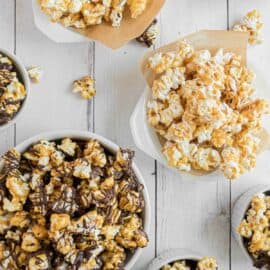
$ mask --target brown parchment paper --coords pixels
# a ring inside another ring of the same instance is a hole
[[[219,49],[223,48],[224,52],[233,52],[238,54],[242,56],[242,61],[246,66],[247,60],[247,49],[249,34],[242,32],[237,32],[222,30],[202,30],[184,37],[175,42],[171,43],[153,51],[146,53],[141,61],[141,71],[146,81],[150,88],[151,88],[155,76],[148,66],[148,59],[155,54],[161,52],[163,53],[168,52],[176,51],[178,48],[179,40],[187,40],[196,50],[207,49],[213,54],[217,52]],[[264,129],[261,134],[258,134],[258,136],[261,140],[260,148],[258,152],[262,152],[270,148],[270,137],[269,133]],[[206,175],[212,173],[201,170],[192,170],[188,173],[198,176]],[[164,138],[158,137],[162,146],[164,143]]]
[[[72,29],[77,32],[78,32],[88,38],[94,40],[98,41],[102,43],[109,48],[116,49],[121,47],[125,44],[131,40],[136,38],[142,34],[146,28],[150,25],[161,9],[165,2],[165,0],[150,0],[147,5],[146,9],[137,19],[131,19],[129,11],[125,11],[120,27],[116,28],[111,26],[109,23],[105,23],[98,25],[89,27],[85,29]]]

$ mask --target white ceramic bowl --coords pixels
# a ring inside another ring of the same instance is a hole
[[[32,6],[34,18],[34,21],[37,28],[45,35],[52,40],[59,43],[72,43],[89,42],[89,39],[73,31],[69,28],[64,27],[59,23],[52,23],[47,15],[42,12],[37,0],[32,0]]]
[[[151,262],[148,266],[147,270],[157,270],[161,269],[164,265],[180,260],[188,260],[197,261],[204,257],[199,253],[186,249],[172,249],[162,253],[152,261]]]
[[[270,190],[270,185],[258,185],[249,189],[238,198],[235,203],[233,207],[232,214],[232,229],[234,237],[239,245],[239,246],[242,251],[246,256],[252,265],[253,265],[253,261],[244,244],[243,239],[239,234],[238,235],[237,229],[239,225],[244,218],[246,213],[250,206],[251,201],[254,195],[261,193],[263,193]]]
[[[12,53],[4,49],[0,49],[0,53],[10,58],[14,65],[18,74],[18,76],[20,80],[24,85],[27,94],[20,108],[13,118],[8,122],[2,125],[0,125],[0,132],[10,126],[17,122],[18,120],[22,115],[28,103],[30,92],[30,82],[29,78],[28,73],[25,67],[19,59]]]
[[[137,147],[151,157],[159,162],[166,167],[178,173],[183,179],[192,180],[207,181],[211,181],[215,180],[219,177],[224,177],[220,171],[218,170],[205,175],[194,175],[187,172],[181,172],[178,170],[169,166],[167,161],[165,157],[161,151],[162,147],[157,135],[153,127],[148,124],[147,115],[147,104],[151,97],[151,90],[147,86],[143,92],[138,102],[135,107],[130,119],[130,123],[132,135],[135,143]],[[254,87],[258,90],[258,96],[261,96],[270,99],[269,88],[269,84],[266,79],[262,76],[262,72],[252,63],[248,65],[257,75]],[[264,127],[270,132],[270,123],[268,120],[268,123],[264,123]]]
[[[114,143],[107,139],[99,135],[90,132],[71,130],[64,130],[60,131],[56,131],[44,133],[38,135],[30,138],[22,142],[15,147],[21,153],[25,151],[32,145],[43,139],[48,140],[55,140],[60,139],[66,137],[77,139],[86,140],[92,138],[97,140],[109,151],[114,154],[118,151],[119,147]],[[145,201],[145,209],[143,213],[143,227],[145,232],[149,235],[150,221],[151,212],[150,207],[150,202],[148,193],[146,185],[142,175],[137,166],[133,163],[132,167],[136,175],[138,180],[144,187],[143,194]],[[125,267],[126,270],[130,270],[134,265],[139,258],[142,251],[139,247],[127,260]],[[3,161],[0,161],[0,171],[3,165]]]

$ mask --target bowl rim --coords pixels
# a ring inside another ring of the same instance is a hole
[[[172,249],[166,250],[158,255],[158,256],[151,261],[147,268],[147,270],[159,270],[164,266],[167,264],[172,263],[179,260],[187,260],[198,261],[205,256],[203,256],[203,255],[198,252],[188,249],[184,248],[174,248],[176,249]]]
[[[67,129],[60,130],[45,132],[39,134],[31,137],[23,141],[15,146],[14,148],[20,152],[23,152],[33,144],[43,139],[46,140],[52,140],[64,138],[66,137],[80,139],[84,140],[92,138],[97,140],[107,149],[115,154],[120,147],[116,144],[110,140],[100,135],[87,131],[83,131]],[[138,180],[144,187],[143,191],[143,195],[145,200],[145,207],[143,217],[143,226],[144,230],[149,237],[150,230],[150,226],[151,210],[149,194],[147,188],[145,181],[142,175],[134,161],[132,167],[136,175]],[[143,248],[137,248],[125,265],[126,270],[132,269],[132,268],[140,256]],[[0,159],[0,170],[3,165],[3,160]]]
[[[8,122],[1,125],[0,126],[0,132],[4,130],[14,124],[19,120],[23,113],[24,112],[29,100],[30,92],[31,94],[30,85],[30,81],[27,70],[26,69],[21,60],[13,53],[6,49],[0,48],[0,53],[1,53],[11,59],[11,60],[15,66],[17,72],[20,77],[21,75],[21,79],[26,91],[26,96],[21,105],[18,111],[12,119]]]

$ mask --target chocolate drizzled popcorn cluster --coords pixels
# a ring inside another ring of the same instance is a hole
[[[66,27],[85,28],[89,26],[97,25],[105,22],[109,23],[114,27],[119,27],[123,18],[125,11],[128,11],[131,18],[135,19],[143,13],[147,7],[148,0],[96,0],[92,1],[88,0],[39,0],[40,5],[43,12],[49,16],[54,22],[60,22]]]
[[[0,126],[8,122],[13,119],[13,117],[17,114],[20,109],[23,102],[27,95],[26,90],[23,84],[19,79],[19,75],[12,61],[7,56],[0,54]]]
[[[255,267],[266,269],[270,269],[270,233],[269,229],[270,219],[270,197],[269,193],[266,194],[262,193],[254,196],[251,201],[250,206],[246,213],[245,218],[241,222],[238,228],[238,232],[243,239],[247,250],[253,259]]]
[[[224,175],[231,180],[237,178],[246,171],[255,167],[257,153],[260,141],[257,135],[262,129],[261,120],[263,115],[269,112],[269,104],[266,100],[253,97],[254,88],[252,84],[256,75],[242,63],[241,56],[230,52],[224,53],[222,49],[218,51],[213,55],[207,50],[196,51],[192,46],[184,41],[180,41],[177,51],[156,54],[149,58],[148,65],[155,77],[151,89],[152,95],[148,103],[147,113],[149,122],[160,136],[163,143],[163,152],[170,166],[174,167],[181,171],[189,171],[194,170],[208,172],[220,168]]]
[[[218,268],[217,261],[213,258],[209,257],[205,257],[198,261],[186,260],[180,260],[166,265],[161,268],[161,270],[217,270]]]
[[[136,249],[147,246],[148,240],[147,236],[143,229],[143,223],[142,214],[145,204],[142,191],[143,187],[137,180],[132,168],[133,151],[120,149],[115,156],[102,147],[98,141],[91,139],[87,141],[75,140],[66,138],[58,141],[41,141],[31,146],[28,150],[21,154],[14,149],[9,150],[3,157],[4,164],[1,172],[0,191],[0,268],[6,270],[15,270],[19,269],[36,270],[46,269],[63,270],[123,269],[127,256]]]

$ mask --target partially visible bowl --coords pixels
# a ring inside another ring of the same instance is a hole
[[[236,201],[233,207],[232,214],[232,230],[234,237],[236,240],[241,250],[249,260],[250,264],[254,263],[244,243],[243,238],[238,234],[237,229],[241,222],[245,217],[247,210],[249,209],[252,198],[257,194],[264,193],[270,190],[270,185],[258,185],[249,189],[241,195],[240,196]]]
[[[43,133],[25,140],[16,146],[15,149],[21,153],[25,151],[32,145],[42,140],[56,140],[67,137],[81,140],[94,139],[100,142],[102,146],[110,152],[114,154],[119,150],[119,146],[107,139],[99,135],[90,132],[71,130],[63,130],[59,131],[55,131]],[[145,182],[141,173],[137,167],[135,163],[133,163],[132,168],[137,177],[137,180],[144,186],[143,193],[144,198],[145,202],[145,208],[142,214],[144,231],[149,235],[151,210],[150,207],[150,203],[149,196]],[[124,266],[126,270],[130,270],[134,265],[139,258],[142,250],[139,248],[127,258],[126,265]],[[3,166],[3,160],[0,160],[0,171]]]
[[[19,79],[24,86],[27,94],[18,111],[11,120],[2,125],[0,125],[0,132],[3,130],[16,123],[22,115],[28,103],[30,92],[30,82],[28,74],[26,69],[19,58],[12,53],[7,50],[3,49],[0,48],[0,53],[8,57],[13,63],[15,67],[18,74]]]
[[[199,253],[186,249],[170,249],[172,250],[168,250],[162,253],[152,261],[151,262],[148,266],[147,270],[158,270],[160,269],[167,264],[173,263],[173,262],[181,260],[185,260],[196,261],[200,260],[203,256]]]

